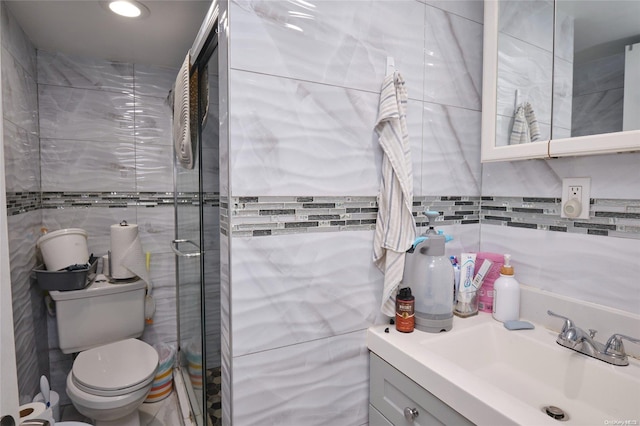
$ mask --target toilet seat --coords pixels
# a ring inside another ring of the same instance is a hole
[[[75,360],[70,375],[74,385],[81,391],[98,396],[118,396],[134,392],[147,386],[153,379],[158,366],[158,355],[155,349],[142,341],[134,339],[128,339],[97,347],[80,353]]]

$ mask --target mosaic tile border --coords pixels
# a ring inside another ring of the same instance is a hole
[[[13,192],[7,194],[7,208],[9,217],[15,215],[41,209],[86,208],[94,207],[111,208],[125,208],[135,206],[151,207],[164,206],[172,206],[176,203],[199,205],[201,202],[208,206],[219,207],[219,193],[205,193],[201,200],[198,193],[184,192],[177,193],[177,198],[173,192],[42,192]]]
[[[624,238],[640,239],[640,200],[590,199],[590,212],[588,220],[561,218],[561,200],[557,198],[507,197],[482,197],[481,206],[481,224],[516,227],[556,232],[564,232]]]
[[[7,214],[8,216],[12,216],[37,210],[41,208],[41,192],[7,192],[6,194],[7,204],[6,202]]]
[[[230,197],[230,203],[220,199],[219,193],[207,193],[200,199],[198,193],[180,192],[175,196],[173,192],[11,192],[7,194],[7,215],[12,216],[40,209],[86,208],[97,207],[112,208],[172,206],[176,203],[220,207],[221,233],[235,237],[264,236],[311,232],[333,232],[375,229],[377,210],[376,197],[330,197],[296,196],[279,197],[271,196]],[[560,218],[560,198],[520,197],[425,196],[413,198],[413,211],[418,226],[426,226],[426,222],[419,213],[426,209],[439,211],[438,225],[467,224],[477,224],[515,227],[555,232],[565,232],[624,238],[640,239],[640,200],[600,199],[590,199],[590,218],[586,220],[575,220]]]
[[[368,230],[374,230],[378,210],[376,197],[298,197],[294,196],[284,197],[231,197],[232,204],[230,212],[224,212],[231,215],[231,232],[234,237],[265,236],[309,232],[326,232]],[[431,196],[433,197],[415,197],[413,203],[413,211],[418,226],[426,226],[427,221],[419,214],[426,209],[439,211],[442,216],[437,220],[438,225],[466,224],[479,223],[480,197]],[[221,213],[226,207],[221,202]]]

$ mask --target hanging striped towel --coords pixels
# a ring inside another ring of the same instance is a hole
[[[395,300],[396,290],[403,276],[405,252],[410,248],[416,234],[415,222],[412,212],[413,190],[412,162],[406,122],[407,93],[402,75],[396,72],[385,77],[381,91],[377,123],[375,129],[384,153],[382,168],[382,177],[380,189],[377,199],[378,209],[374,242],[374,250],[373,261],[384,274],[384,280],[381,309],[382,313],[388,316],[395,316]]]
[[[531,143],[540,139],[540,132],[536,116],[531,104],[527,101],[524,106],[524,111],[529,131],[529,136]]]
[[[518,106],[514,119],[514,123],[510,137],[510,145],[522,144],[536,141],[540,139],[540,132],[536,116],[534,110],[529,102],[526,102]]]
[[[177,160],[179,164],[188,169],[193,169],[194,163],[193,142],[191,136],[191,123],[190,104],[191,100],[190,87],[190,54],[188,53],[178,74],[175,81],[174,90],[173,125],[173,131],[174,149]]]

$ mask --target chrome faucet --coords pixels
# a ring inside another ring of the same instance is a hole
[[[615,334],[610,337],[605,344],[595,341],[596,330],[590,329],[588,333],[576,326],[571,319],[548,310],[548,315],[564,319],[565,321],[556,341],[560,345],[589,356],[614,365],[621,366],[629,365],[628,357],[624,349],[622,339],[640,344],[640,340],[632,337],[620,334]]]

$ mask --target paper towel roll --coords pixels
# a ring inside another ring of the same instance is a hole
[[[111,226],[110,274],[113,279],[128,279],[137,276],[147,283],[149,282],[148,274],[146,268],[146,260],[142,248],[138,233],[138,224],[129,224],[124,221],[119,224],[115,224]]]
[[[34,402],[26,404],[19,406],[20,423],[32,419],[39,419],[48,420],[51,425],[55,424],[53,413],[51,408],[47,408],[45,404],[41,402]]]

